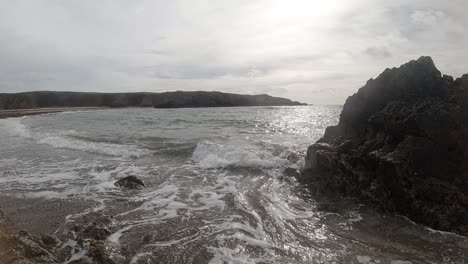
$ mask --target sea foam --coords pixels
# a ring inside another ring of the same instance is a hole
[[[30,138],[31,136],[30,132],[26,125],[25,125],[20,121],[25,117],[21,117],[19,118],[9,118],[1,120],[0,121],[0,127],[2,127],[9,135],[27,138]]]
[[[46,144],[56,148],[62,148],[82,151],[106,155],[110,156],[123,157],[141,157],[150,154],[149,150],[142,149],[135,146],[129,145],[124,145],[109,143],[97,142],[93,142],[81,140],[69,137],[65,135],[45,135],[36,141],[41,144]]]
[[[200,168],[222,168],[230,166],[245,167],[252,167],[269,168],[276,167],[288,164],[288,161],[279,157],[274,156],[265,151],[254,149],[243,148],[239,146],[218,144],[205,141],[206,142],[199,142],[192,155],[192,160],[197,163]]]
[[[68,130],[52,132],[44,132],[34,131],[22,122],[24,118],[7,118],[9,119],[0,120],[0,126],[2,126],[9,135],[32,139],[41,144],[45,144],[57,148],[68,149],[88,152],[110,156],[121,157],[141,157],[151,154],[150,150],[140,148],[136,146],[103,142],[94,142],[76,138],[71,136],[78,134],[78,132],[73,130]]]

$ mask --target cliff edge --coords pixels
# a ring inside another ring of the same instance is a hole
[[[437,229],[468,235],[468,74],[456,80],[449,76],[441,75],[430,57],[422,57],[417,60],[408,62],[399,68],[387,69],[375,79],[371,79],[353,95],[347,99],[342,111],[338,125],[327,128],[323,138],[308,148],[304,170],[299,178],[301,182],[309,183],[313,192],[332,196],[336,195],[355,198],[362,202],[390,212],[403,215],[418,223]]]

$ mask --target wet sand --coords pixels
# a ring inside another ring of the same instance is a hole
[[[49,199],[37,198],[22,198],[6,196],[0,196],[0,208],[11,221],[15,224],[18,229],[22,229],[36,235],[45,234],[52,234],[63,225],[68,215],[81,212],[90,207],[91,201],[75,200]]]
[[[45,114],[50,113],[54,113],[70,111],[80,111],[97,110],[108,109],[105,107],[58,107],[56,108],[44,108],[24,109],[2,110],[0,110],[0,119],[12,117],[17,117],[33,115]]]

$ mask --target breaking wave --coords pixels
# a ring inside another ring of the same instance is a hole
[[[11,136],[16,136],[20,137],[29,138],[31,137],[30,133],[28,129],[21,121],[24,118],[9,118],[1,120],[0,119],[0,124],[4,129],[7,134]]]
[[[72,138],[65,136],[55,135],[51,135],[39,139],[38,143],[42,144],[46,144],[56,148],[62,148],[82,151],[119,157],[140,157],[145,156],[151,153],[147,150],[141,149],[135,146],[129,145],[124,145],[109,143],[93,142],[89,142]]]
[[[192,155],[192,161],[198,164],[199,167],[204,168],[223,168],[231,166],[238,167],[249,167],[270,168],[283,166],[289,163],[288,161],[279,157],[275,156],[268,152],[256,149],[251,149],[243,148],[240,146],[225,145],[213,143],[205,141],[198,143]]]
[[[23,118],[10,118],[2,120],[0,124],[4,127],[7,134],[34,140],[40,144],[45,144],[57,148],[75,150],[118,157],[140,157],[152,154],[149,150],[140,148],[136,146],[132,145],[98,142],[89,141],[72,137],[78,133],[72,130],[55,132],[37,132],[33,131],[26,125],[22,123]]]

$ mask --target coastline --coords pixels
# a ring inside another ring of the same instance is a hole
[[[36,115],[52,113],[68,112],[79,111],[84,111],[99,110],[108,109],[108,107],[58,107],[56,108],[39,108],[23,109],[1,110],[0,111],[0,119],[2,119],[14,117],[18,117]]]

